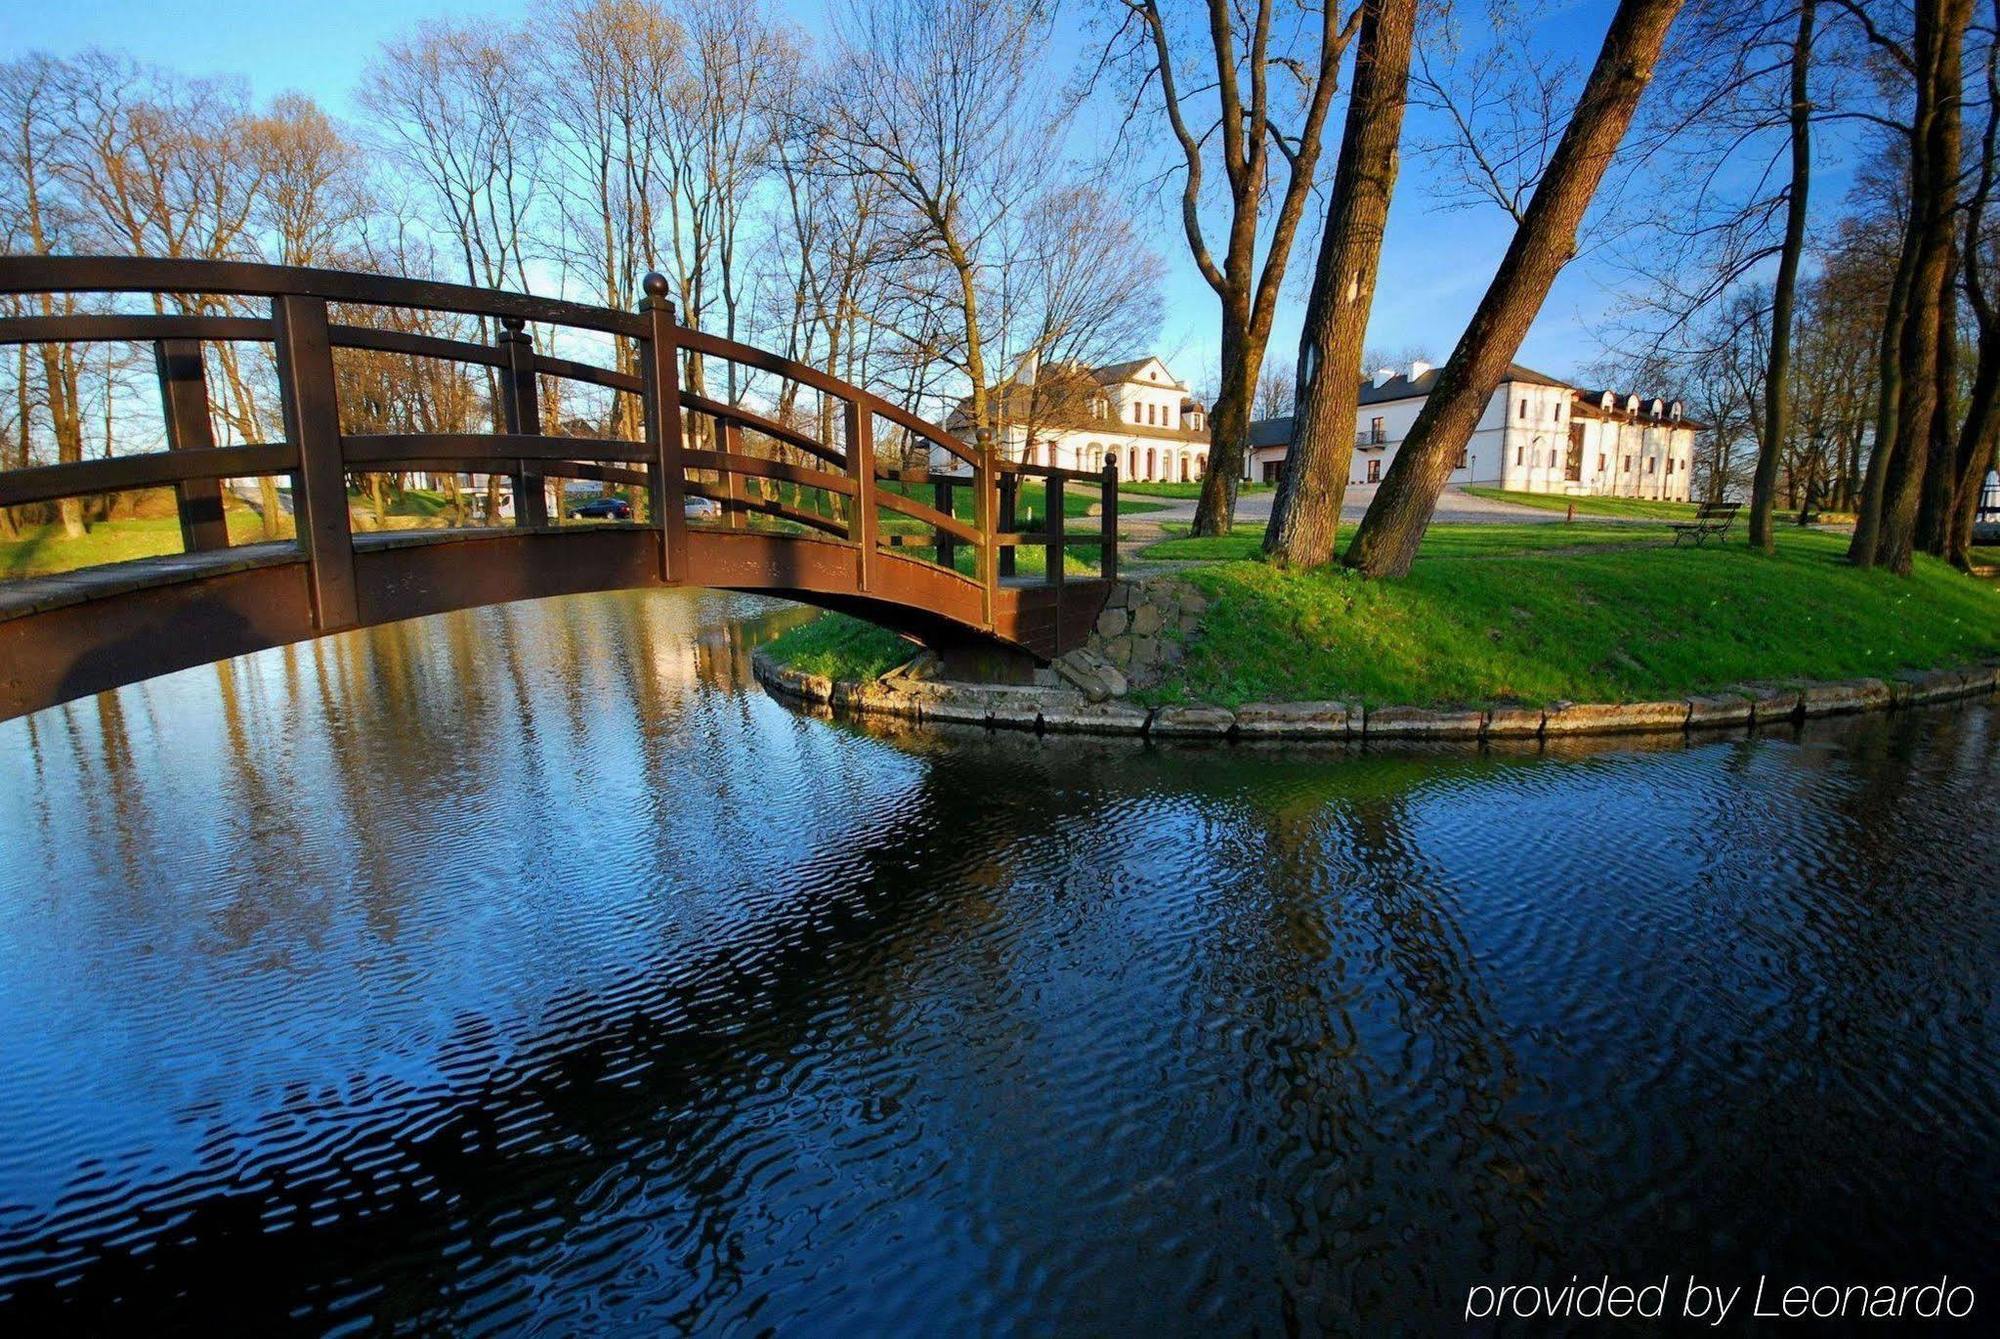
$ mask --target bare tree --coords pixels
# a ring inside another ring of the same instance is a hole
[[[971,416],[983,447],[993,434],[987,399],[992,374],[982,293],[1004,250],[1002,239],[1011,213],[1037,194],[1051,164],[1032,71],[1048,25],[1039,9],[1009,0],[852,0],[836,19],[835,77],[824,86],[822,145],[841,171],[879,180],[894,211],[891,223],[906,254],[932,263],[942,281],[938,288],[907,290],[924,301],[948,291],[955,319],[926,354],[955,366],[969,383]]]
[[[32,254],[47,255],[75,249],[85,226],[78,210],[64,208],[50,160],[61,133],[64,69],[48,57],[32,56],[0,68],[0,114],[4,114],[7,137],[5,196],[15,225],[13,243]],[[83,459],[77,346],[66,343],[45,343],[39,346],[43,404],[48,410],[58,462],[71,462]],[[17,366],[20,458],[24,465],[29,457],[30,398],[25,344]],[[37,300],[42,317],[67,316],[77,312],[76,295],[43,294]],[[65,499],[59,509],[65,532],[73,537],[83,534],[82,511],[77,499]]]
[[[1288,7],[1283,13],[1269,0],[1250,9],[1225,0],[1209,0],[1184,23],[1171,21],[1159,0],[1120,0],[1126,13],[1107,60],[1125,73],[1133,106],[1157,97],[1179,154],[1181,223],[1194,263],[1221,303],[1220,385],[1212,410],[1209,466],[1193,525],[1195,535],[1228,534],[1247,449],[1250,413],[1279,295],[1308,195],[1315,184],[1324,130],[1344,53],[1361,20],[1358,7],[1343,23],[1334,4]],[[1224,204],[1219,258],[1202,215],[1208,168],[1219,158]]]
[[[466,283],[531,292],[529,257],[533,217],[543,185],[545,137],[532,79],[531,40],[524,31],[482,24],[425,22],[409,38],[389,43],[364,74],[359,100],[372,115],[387,156],[423,183],[439,229],[457,252]],[[490,423],[501,422],[499,378],[488,376]],[[501,476],[488,475],[487,512],[499,515]],[[490,342],[494,334],[482,316],[479,337]]]

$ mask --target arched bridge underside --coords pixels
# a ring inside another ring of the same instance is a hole
[[[637,313],[401,278],[255,265],[124,258],[0,258],[0,292],[25,296],[34,315],[0,320],[0,344],[74,349],[79,344],[150,345],[157,372],[167,449],[0,471],[0,506],[55,514],[69,500],[172,488],[183,552],[0,583],[0,719],[188,666],[344,630],[497,602],[617,589],[688,586],[769,593],[865,617],[933,647],[1001,645],[1046,661],[1086,637],[1116,574],[1116,477],[1005,463],[880,397],[808,366],[678,325],[657,276]],[[368,531],[367,485],[373,475],[503,478],[501,516],[487,527]],[[261,392],[281,410],[284,440],[218,446],[210,384],[244,402]],[[276,476],[286,538],[231,543],[236,482]],[[480,431],[400,431],[439,417],[439,365],[475,394]],[[597,484],[631,516],[599,522],[575,518],[572,480]],[[1101,504],[1085,530],[1065,528],[1064,492]],[[267,385],[256,385],[256,344],[269,345]],[[694,388],[731,387],[733,398],[716,399]],[[544,431],[544,404],[564,431]]]

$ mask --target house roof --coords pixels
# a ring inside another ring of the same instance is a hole
[[[1670,397],[1651,395],[1638,395],[1642,409],[1636,413],[1625,408],[1626,402],[1635,392],[1621,392],[1605,389],[1574,388],[1575,410],[1587,417],[1606,418],[1619,418],[1652,423],[1666,423],[1678,427],[1702,430],[1708,426],[1684,415],[1676,416],[1668,412],[1657,419],[1643,411],[1657,399],[1668,409],[1676,402]],[[1601,406],[1602,397],[1607,394],[1613,397],[1613,406],[1607,410]]]
[[[1434,386],[1440,371],[1433,366],[1414,379],[1402,372],[1377,385],[1372,378],[1363,378],[1359,402],[1363,405],[1382,403],[1426,396]],[[1518,364],[1510,363],[1501,384],[1521,383],[1569,389],[1569,383]]]
[[[1252,421],[1249,427],[1249,444],[1252,448],[1276,446],[1289,446],[1293,438],[1294,416],[1284,416]]]
[[[1171,373],[1155,355],[1149,355],[1136,359],[1102,366],[1092,369],[1092,376],[1101,385],[1113,385],[1140,380],[1137,374],[1150,365],[1158,363],[1166,378],[1165,382],[1144,384],[1164,384],[1177,389],[1186,390],[1185,384],[1174,379]]]

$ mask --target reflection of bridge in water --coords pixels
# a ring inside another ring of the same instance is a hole
[[[0,594],[0,718],[197,664],[329,633],[482,604],[619,588],[689,586],[765,592],[859,615],[931,645],[1001,644],[1047,660],[1083,638],[1116,574],[1116,477],[1006,463],[867,391],[800,363],[678,325],[657,275],[637,313],[403,278],[244,264],[128,258],[0,258],[0,293],[140,293],[168,299],[200,294],[204,307],[268,301],[270,316],[135,313],[75,314],[0,319],[0,344],[135,342],[154,346],[169,450],[0,472],[0,508],[146,489],[174,488],[185,552],[10,583]],[[470,366],[493,377],[498,432],[345,432],[336,349]],[[511,526],[356,534],[348,504],[350,475],[407,472],[508,475],[517,504]],[[216,447],[203,345],[220,341],[274,344],[285,441]],[[641,439],[544,432],[539,405],[547,378],[640,400]],[[224,480],[289,475],[297,539],[232,546],[223,507]],[[681,360],[690,356],[773,377],[820,412],[779,418],[681,389]],[[547,480],[626,486],[644,503],[633,523],[573,525],[547,513]],[[395,312],[449,313],[494,323],[501,332],[492,346],[398,327]],[[630,372],[556,356],[557,331],[624,347]],[[1045,485],[1043,529],[1017,531],[1012,506],[1024,475]],[[1064,485],[1097,493],[1103,514],[1081,533],[1065,530]],[[1012,576],[1017,548],[1040,549],[1044,574],[1031,583]],[[932,474],[925,463],[933,446],[955,461],[952,474]],[[1092,550],[1095,570],[1064,572]]]

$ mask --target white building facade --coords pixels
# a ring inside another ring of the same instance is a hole
[[[1687,500],[1690,491],[1694,433],[1699,426],[1683,418],[1680,403],[1578,389],[1554,378],[1514,364],[1491,398],[1448,481],[1453,484],[1473,484],[1523,492],[1617,496]],[[1418,361],[1404,373],[1382,368],[1361,389],[1349,485],[1374,484],[1387,472],[1437,379],[1436,369]],[[1281,418],[1253,422],[1244,477],[1250,481],[1275,482],[1280,477],[1292,443],[1293,419]]]
[[[1149,357],[1091,369],[1070,363],[1038,367],[1026,362],[1014,380],[989,391],[989,411],[996,421],[994,440],[1003,460],[1097,473],[1114,460],[1122,480],[1194,482],[1204,477],[1209,453],[1209,427],[1205,407],[1158,357]],[[964,440],[975,436],[969,401],[960,401],[944,425]],[[934,452],[933,469],[950,467]]]

